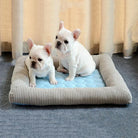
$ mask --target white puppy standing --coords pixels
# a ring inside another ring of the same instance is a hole
[[[27,42],[29,46],[30,52],[28,57],[26,58],[25,63],[27,67],[29,72],[30,86],[31,87],[35,87],[36,85],[36,77],[47,77],[45,76],[49,75],[49,79],[51,84],[57,84],[57,82],[55,78],[55,68],[53,64],[53,60],[51,56],[51,44],[47,44],[44,46],[39,45],[35,45],[31,39],[28,39]]]
[[[80,30],[78,29],[72,32],[64,28],[64,24],[63,21],[61,21],[59,27],[59,31],[56,37],[56,41],[55,46],[60,52],[61,55],[59,63],[59,68],[58,66],[57,71],[62,72],[67,72],[68,69],[69,73],[69,76],[65,79],[68,81],[70,81],[74,79],[76,75],[85,76],[89,75],[94,71],[96,66],[94,61],[92,57],[89,53],[84,47],[84,46],[77,41],[78,38],[80,34]]]

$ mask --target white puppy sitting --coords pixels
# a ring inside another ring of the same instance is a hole
[[[67,72],[69,71],[69,76],[65,79],[68,81],[69,81],[73,80],[76,75],[85,76],[89,75],[94,71],[96,66],[94,61],[92,57],[89,53],[84,47],[84,46],[77,41],[78,38],[80,34],[80,30],[78,29],[72,32],[64,28],[64,24],[63,21],[61,21],[59,27],[59,31],[57,35],[56,36],[56,41],[55,46],[58,51],[60,51],[60,55],[61,55],[59,63],[59,68],[58,66],[57,71],[66,73]]]
[[[39,45],[35,45],[31,39],[28,39],[27,42],[28,44],[30,49],[29,56],[26,58],[25,63],[27,67],[29,72],[30,86],[31,87],[35,87],[36,85],[36,77],[47,77],[45,76],[49,75],[49,79],[51,84],[57,84],[57,82],[55,78],[55,68],[53,64],[53,61],[50,54],[51,54],[51,44],[47,44],[44,46]]]

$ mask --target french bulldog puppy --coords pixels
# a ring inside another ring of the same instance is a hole
[[[35,87],[36,85],[36,77],[47,77],[45,76],[49,75],[49,80],[51,84],[57,84],[57,82],[55,78],[55,68],[53,64],[53,60],[51,56],[51,44],[49,44],[49,43],[44,46],[40,45],[35,45],[31,39],[28,39],[27,42],[30,50],[29,54],[30,55],[26,58],[25,63],[27,67],[29,72],[30,86],[31,87]]]
[[[56,51],[59,51],[60,55],[59,68],[58,66],[57,71],[67,73],[69,70],[69,76],[65,79],[68,81],[70,81],[74,79],[76,75],[85,76],[90,75],[95,69],[96,65],[92,57],[82,44],[80,44],[77,40],[80,34],[80,30],[78,29],[77,29],[72,32],[64,28],[64,23],[62,20],[59,25],[59,31],[57,35],[56,34],[55,48],[59,50]]]

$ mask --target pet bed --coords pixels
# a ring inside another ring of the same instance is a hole
[[[18,59],[15,66],[13,73],[11,84],[11,89],[9,93],[9,99],[10,103],[24,105],[36,105],[40,106],[49,105],[63,105],[84,104],[125,104],[132,103],[132,96],[123,79],[119,73],[116,69],[113,63],[111,58],[107,55],[103,54],[99,55],[94,55],[93,58],[96,63],[96,67],[97,69],[91,76],[83,77],[76,77],[74,81],[69,82],[64,80],[66,76],[66,74],[61,74],[57,72],[56,73],[56,77],[58,81],[58,85],[56,86],[50,85],[47,78],[41,79],[37,79],[37,86],[38,87],[34,88],[29,87],[29,83],[28,72],[26,67],[24,63],[26,56],[23,56]],[[90,85],[91,83],[95,83],[97,80],[96,84],[100,84],[101,85]],[[87,85],[84,86],[79,84],[84,84],[84,80]],[[57,61],[55,61],[55,65],[57,68]],[[97,77],[95,81],[92,77]],[[48,85],[44,84],[44,80],[48,84]],[[90,81],[91,77],[94,81]],[[80,80],[78,81],[76,83],[76,80]]]

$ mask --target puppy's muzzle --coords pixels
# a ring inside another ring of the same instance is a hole
[[[60,49],[61,45],[61,42],[59,41],[57,41],[56,48]]]
[[[31,66],[33,68],[37,67],[36,66],[36,62],[34,61],[32,61]]]

